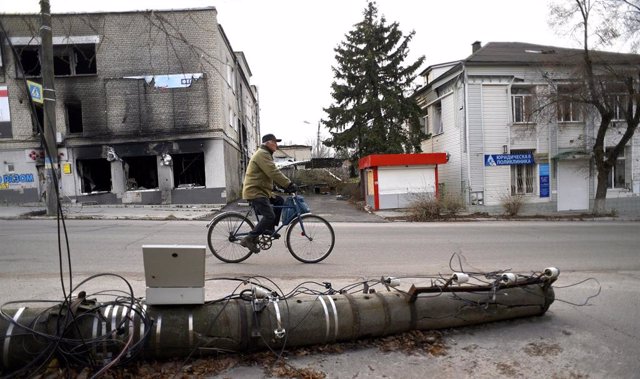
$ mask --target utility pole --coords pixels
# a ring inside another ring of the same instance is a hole
[[[41,47],[41,69],[43,89],[43,107],[44,121],[43,130],[45,141],[45,168],[47,216],[57,215],[58,197],[58,191],[56,185],[56,180],[58,161],[58,157],[56,139],[56,126],[55,111],[56,99],[54,85],[54,76],[51,17],[49,0],[40,0],[41,12],[41,25],[40,29]]]

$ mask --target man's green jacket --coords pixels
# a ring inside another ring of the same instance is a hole
[[[243,185],[242,198],[249,200],[264,197],[271,198],[272,192],[274,181],[279,187],[286,188],[292,183],[276,166],[273,159],[273,154],[267,147],[263,145],[256,151],[249,162]]]

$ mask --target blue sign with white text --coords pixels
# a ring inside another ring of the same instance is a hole
[[[485,158],[484,160],[485,166],[491,166],[514,165],[526,165],[535,164],[533,154],[529,153],[524,154],[485,154]]]
[[[540,193],[540,197],[542,198],[550,196],[550,191],[549,168],[549,163],[539,164],[539,171]]]

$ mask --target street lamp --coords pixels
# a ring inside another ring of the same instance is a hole
[[[316,147],[316,158],[319,158],[320,150],[320,128],[321,124],[320,119],[317,124],[317,135],[316,144],[315,149]],[[306,121],[302,121],[306,124],[311,124],[311,122],[304,120]]]

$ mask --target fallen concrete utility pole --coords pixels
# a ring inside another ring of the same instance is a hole
[[[397,334],[412,330],[428,330],[456,327],[516,318],[543,315],[555,299],[551,285],[557,276],[557,269],[555,275],[542,274],[523,279],[504,275],[489,285],[467,286],[456,284],[466,274],[456,274],[443,285],[411,288],[408,293],[388,288],[389,292],[319,295],[301,295],[283,300],[261,287],[255,287],[242,298],[195,306],[153,306],[132,302],[106,306],[82,298],[70,305],[43,309],[21,308],[3,312],[0,322],[0,334],[4,336],[2,351],[2,372],[9,373],[52,351],[52,346],[73,352],[73,357],[82,362],[82,355],[88,356],[87,361],[104,363],[121,356],[160,359],[184,356],[202,356],[222,352],[237,352],[328,343]],[[75,313],[73,321],[69,314],[71,308]]]

